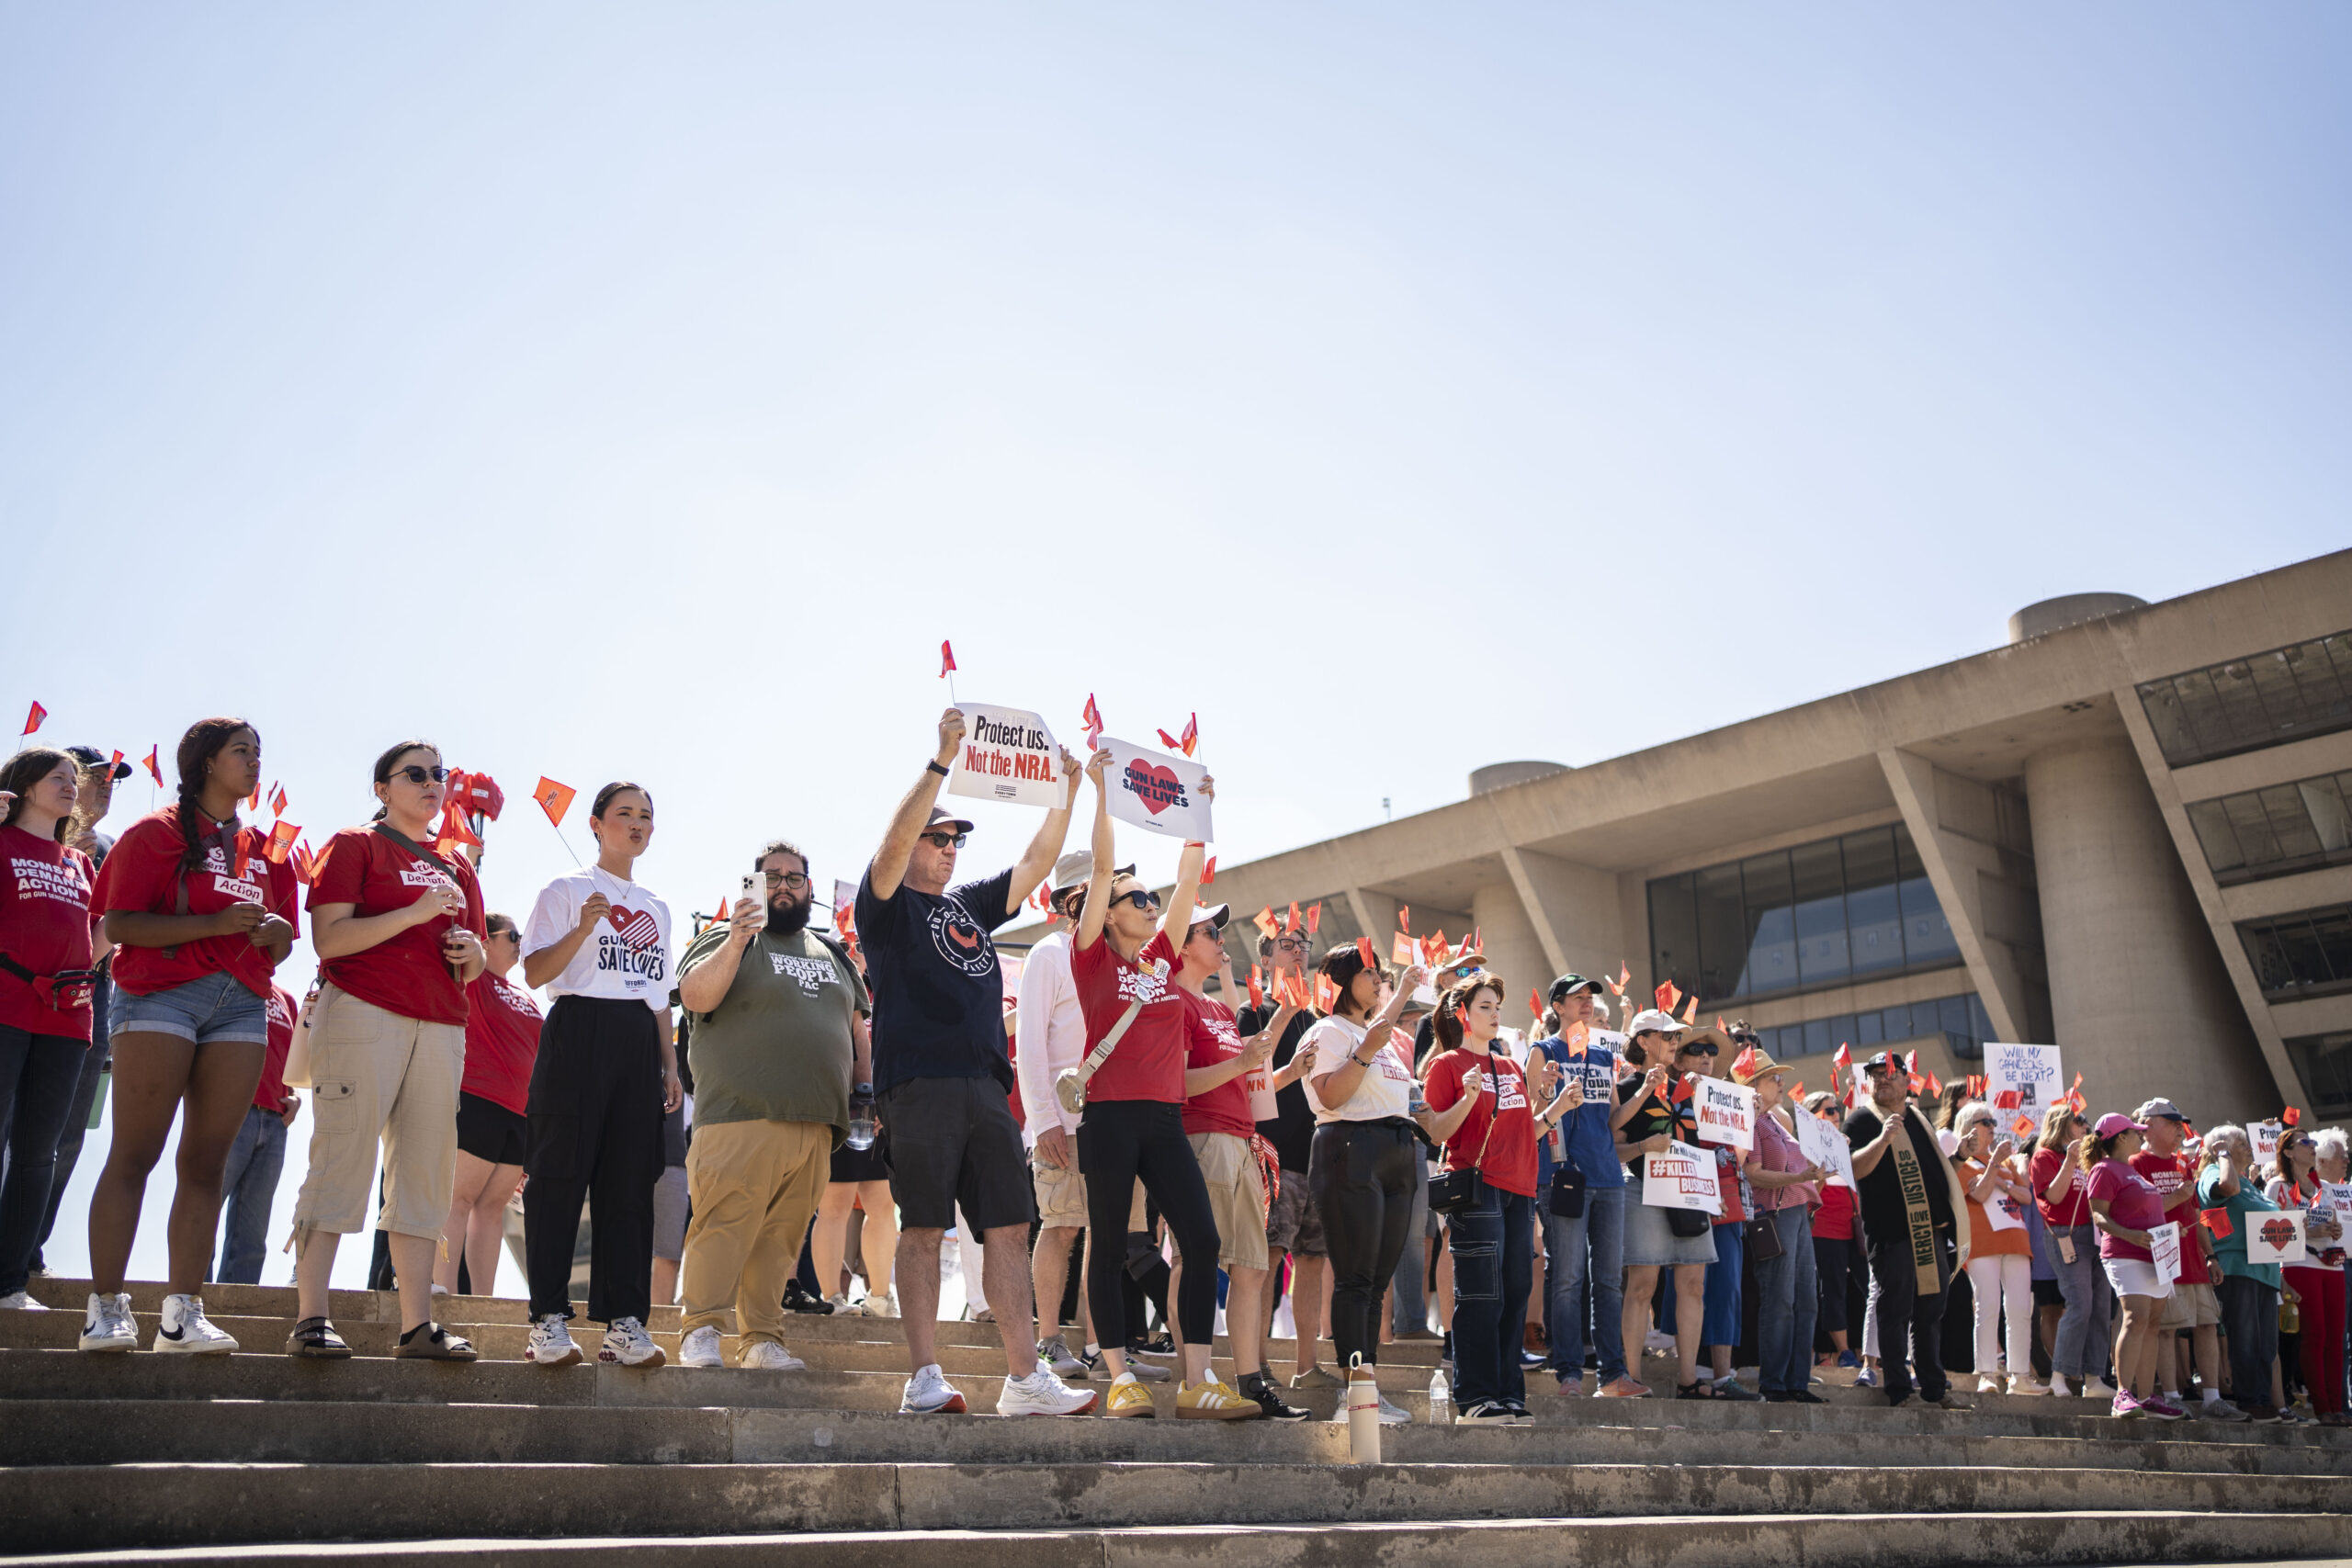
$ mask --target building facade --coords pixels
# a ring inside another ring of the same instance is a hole
[[[1490,964],[1510,981],[1512,1017],[1552,975],[1633,973],[1632,997],[1668,980],[1697,997],[1702,1019],[1746,1017],[1814,1087],[1827,1087],[1835,1047],[1918,1049],[1922,1066],[1948,1077],[1973,1071],[1987,1040],[2058,1044],[2095,1104],[2110,1107],[2168,1093],[2203,1124],[2304,1106],[2322,1117],[2352,1113],[2352,549],[2151,605],[2118,593],[2051,601],[2013,616],[2007,647],[1586,767],[1510,762],[1479,771],[1463,802],[1219,872],[1216,891],[1243,911],[1321,901],[1320,948],[1369,933],[1385,956],[1403,904],[1416,933],[1481,931]],[[1256,933],[1237,919],[1233,953],[1246,972]]]

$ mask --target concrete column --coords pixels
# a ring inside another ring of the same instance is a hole
[[[2267,1113],[2273,1092],[2256,1042],[2237,1002],[2140,762],[2125,736],[2057,745],[2026,759],[2026,782],[2055,1030],[2069,1080],[2079,1070],[2094,1112],[2132,1108],[2151,1095],[2173,1098],[2200,1125]]]
[[[1503,1022],[1524,1029],[1530,1022],[1527,997],[1532,987],[1540,994],[1555,974],[1517,889],[1508,882],[1483,885],[1476,890],[1473,911],[1476,927],[1482,930],[1487,966],[1505,981]]]

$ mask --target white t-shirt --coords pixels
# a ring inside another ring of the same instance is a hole
[[[1066,931],[1057,931],[1039,941],[1031,950],[1023,965],[1018,991],[1018,1038],[1015,1067],[1024,1111],[1023,1143],[1034,1148],[1038,1134],[1057,1118],[1067,1132],[1075,1133],[1080,1118],[1063,1110],[1053,1089],[1059,1071],[1080,1065],[1087,1050],[1086,1027],[1071,970],[1071,938]]]
[[[1301,1040],[1298,1051],[1313,1055],[1305,1087],[1318,1124],[1347,1121],[1369,1121],[1408,1116],[1413,1078],[1409,1064],[1399,1049],[1400,1039],[1408,1046],[1410,1037],[1395,1029],[1347,1100],[1335,1109],[1323,1108],[1313,1082],[1343,1067],[1351,1055],[1359,1055],[1369,1027],[1331,1015],[1317,1021]]]
[[[581,908],[592,895],[602,892],[611,906],[611,917],[580,945],[567,967],[545,987],[550,998],[566,995],[641,1001],[657,1011],[667,1011],[672,987],[671,914],[665,902],[649,890],[593,865],[557,878],[542,890],[522,931],[522,952],[526,957],[553,946],[576,928]]]

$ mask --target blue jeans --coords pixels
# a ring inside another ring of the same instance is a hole
[[[266,1232],[287,1148],[288,1128],[281,1116],[257,1105],[249,1108],[231,1149],[223,1177],[224,1207],[221,1252],[217,1267],[209,1278],[225,1283],[259,1284],[266,1248]]]
[[[1812,1351],[1818,1304],[1816,1263],[1808,1210],[1802,1203],[1770,1213],[1783,1252],[1778,1258],[1754,1258],[1751,1270],[1757,1285],[1760,1392],[1801,1394],[1810,1387]]]
[[[0,1296],[25,1290],[31,1259],[49,1205],[57,1151],[83,1066],[89,1055],[88,1043],[76,1038],[38,1034],[0,1024],[0,1134],[6,1137],[6,1173],[0,1190]]]
[[[2114,1304],[2112,1293],[2100,1264],[2096,1227],[2086,1225],[2050,1228],[2051,1260],[2065,1303],[2052,1352],[2052,1370],[2065,1376],[2082,1378],[2098,1373],[2108,1364],[2109,1328]],[[2071,1238],[2075,1261],[2066,1262],[2058,1245],[2061,1237]],[[2267,1393],[2267,1371],[2263,1387]]]
[[[1717,1259],[1706,1270],[1702,1344],[1735,1348],[1740,1342],[1742,1321],[1745,1224],[1738,1222],[1713,1226]]]
[[[1526,1303],[1532,1285],[1533,1200],[1481,1183],[1478,1201],[1469,1210],[1453,1216],[1447,1231],[1454,1263],[1454,1308],[1455,1398],[1462,1410],[1489,1400],[1524,1402],[1525,1387],[1521,1358]]]
[[[1625,1189],[1622,1186],[1603,1188],[1588,1185],[1585,1193],[1585,1213],[1570,1220],[1544,1212],[1543,1218],[1548,1263],[1546,1317],[1553,1374],[1561,1379],[1581,1378],[1586,1347],[1586,1287],[1589,1282],[1591,1342],[1598,1360],[1597,1380],[1603,1385],[1626,1375],[1626,1360],[1622,1331]]]

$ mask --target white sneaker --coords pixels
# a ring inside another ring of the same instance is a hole
[[[598,1361],[650,1369],[660,1368],[666,1363],[666,1355],[646,1331],[640,1320],[633,1316],[626,1316],[611,1321],[598,1353]]]
[[[967,1405],[963,1395],[948,1383],[939,1364],[932,1363],[918,1370],[905,1383],[899,1413],[932,1414],[966,1413]]]
[[[227,1354],[238,1350],[238,1341],[208,1322],[200,1295],[174,1294],[164,1297],[159,1326],[152,1347],[154,1351],[167,1353]]]
[[[2085,1398],[2112,1400],[2117,1391],[2109,1385],[2100,1378],[2095,1375],[2086,1379],[2079,1392]]]
[[[900,1316],[899,1305],[893,1290],[877,1294],[869,1294],[862,1303],[868,1314],[878,1317],[895,1319]]]
[[[749,1342],[739,1350],[737,1366],[746,1370],[795,1371],[806,1370],[806,1363],[779,1343],[766,1338]]]
[[[1998,1376],[1986,1375],[1981,1378],[1976,1392],[1981,1394],[1998,1394],[2004,1392],[2002,1382]]]
[[[853,1303],[844,1295],[835,1294],[826,1298],[834,1316],[865,1317],[874,1315],[864,1301]]]
[[[1018,1378],[1005,1377],[997,1404],[997,1414],[1001,1416],[1049,1416],[1082,1415],[1093,1410],[1099,1398],[1095,1390],[1071,1390],[1048,1368],[1041,1364],[1029,1375]]]
[[[85,1326],[79,1337],[79,1348],[85,1351],[130,1351],[137,1349],[137,1331],[128,1293],[89,1294]]]
[[[2019,1396],[2042,1396],[2050,1394],[2052,1390],[2030,1377],[2021,1378],[2011,1376],[2008,1391],[2010,1394]]]
[[[583,1359],[583,1351],[570,1333],[566,1317],[559,1314],[548,1314],[540,1317],[533,1326],[526,1347],[525,1359],[532,1364],[552,1368],[575,1364]]]
[[[0,1297],[0,1310],[20,1310],[35,1312],[44,1312],[49,1310],[44,1304],[31,1299],[26,1291],[21,1290]]]
[[[716,1326],[706,1325],[693,1330],[684,1336],[680,1352],[680,1365],[684,1367],[703,1368],[718,1368],[723,1365],[721,1351],[721,1336]]]

